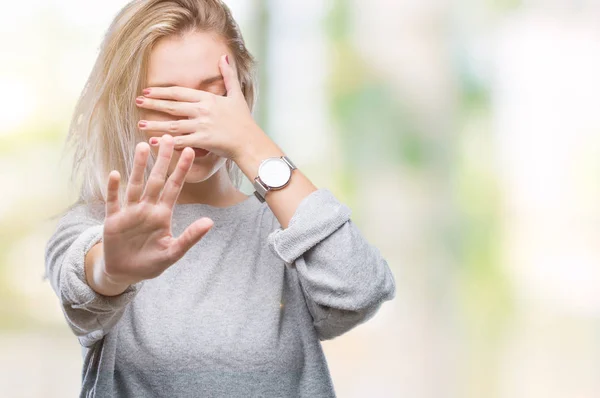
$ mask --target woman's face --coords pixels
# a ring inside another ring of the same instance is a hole
[[[218,64],[220,58],[223,54],[227,54],[234,67],[232,54],[224,43],[213,34],[201,32],[190,32],[181,37],[165,37],[157,42],[150,54],[146,87],[167,86],[178,86],[207,91],[217,95],[226,95],[226,90]],[[211,152],[204,156],[195,158],[192,167],[185,180],[188,183],[195,183],[204,181],[216,173],[225,163],[227,159],[218,156]],[[140,119],[145,120],[167,121],[186,118],[141,108],[140,113]],[[169,175],[173,172],[181,154],[182,150],[174,150],[172,159],[168,171]],[[145,131],[146,141],[153,137],[160,137],[167,133],[158,131]],[[150,147],[156,158],[158,152],[158,147]]]

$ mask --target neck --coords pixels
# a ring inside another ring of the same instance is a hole
[[[218,171],[205,181],[194,183],[184,183],[176,204],[192,204],[197,203],[206,204],[217,207],[227,207],[236,204],[248,197],[238,190],[233,184],[227,172],[226,167],[221,167]]]

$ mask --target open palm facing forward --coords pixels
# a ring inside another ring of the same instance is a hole
[[[157,159],[144,188],[144,172],[150,150],[148,143],[142,142],[136,146],[133,169],[127,185],[125,205],[121,207],[118,195],[120,180],[120,173],[114,169],[109,175],[103,240],[104,260],[104,273],[115,283],[130,284],[157,277],[177,261],[208,232],[213,225],[213,221],[205,217],[195,221],[177,238],[173,237],[171,230],[172,211],[194,159],[194,151],[190,148],[184,149],[173,173],[166,179],[168,169],[174,148],[173,137],[166,135],[162,137]]]

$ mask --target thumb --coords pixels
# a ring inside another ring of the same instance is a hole
[[[212,227],[215,223],[209,218],[203,217],[187,227],[183,233],[175,240],[170,249],[172,258],[179,259],[184,256],[187,251],[191,249],[199,240],[201,240]]]
[[[225,85],[227,92],[227,97],[231,97],[235,96],[242,95],[241,87],[235,70],[233,68],[229,62],[229,57],[226,55],[222,55],[219,64],[220,70],[224,80]]]

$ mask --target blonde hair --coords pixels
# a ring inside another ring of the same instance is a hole
[[[73,170],[71,176],[71,186],[75,186],[77,177],[81,179],[81,188],[78,201],[73,205],[98,203],[106,200],[108,174],[113,170],[119,171],[121,178],[119,197],[122,205],[125,197],[125,191],[132,168],[136,144],[146,139],[137,127],[139,113],[134,100],[145,87],[148,59],[154,44],[161,38],[174,35],[180,36],[191,31],[211,32],[220,37],[232,52],[243,93],[252,112],[256,95],[254,58],[247,49],[239,28],[227,6],[221,0],[134,0],[127,4],[114,19],[105,36],[96,62],[75,108],[65,146],[73,149]],[[241,172],[229,158],[225,164],[230,177],[236,187],[240,186]],[[147,180],[155,160],[151,156],[145,171]]]

